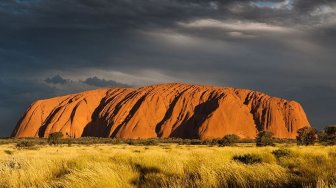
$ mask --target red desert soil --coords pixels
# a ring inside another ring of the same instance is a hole
[[[275,137],[282,138],[295,138],[297,130],[305,126],[310,126],[304,111],[299,103],[269,96],[259,92],[243,89],[182,84],[161,84],[139,88],[109,88],[90,91],[33,102],[18,123],[12,134],[13,137],[47,137],[50,133],[61,131],[65,135],[73,137],[90,136],[132,138],[172,137],[205,139],[210,138],[218,138],[228,134],[236,134],[243,138],[255,138],[258,131],[265,130],[273,132]]]

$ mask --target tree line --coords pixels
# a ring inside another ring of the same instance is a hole
[[[322,130],[318,132],[315,128],[306,126],[302,128],[297,131],[296,141],[298,145],[312,145],[317,142],[326,145],[336,145],[336,126],[329,126]],[[192,144],[196,145],[197,144],[212,145],[227,146],[232,145],[241,141],[243,141],[237,135],[231,134],[227,135],[220,139],[203,140],[203,141],[195,139],[189,140],[182,139],[178,139],[166,140],[166,142],[176,142],[182,144]],[[257,134],[255,141],[257,146],[264,146],[273,145],[277,141],[273,137],[273,133],[268,131],[262,131]],[[160,143],[160,139],[142,139],[144,140],[136,139],[129,139],[124,142],[131,145],[141,144],[150,145],[154,145]],[[56,145],[60,143],[63,136],[61,132],[50,133],[48,140],[48,143],[52,145]],[[161,142],[166,143],[163,139]]]
[[[244,139],[234,134],[225,135],[223,138],[209,139],[204,140],[194,139],[170,138],[164,138],[132,139],[110,138],[85,137],[79,138],[66,138],[62,132],[55,132],[51,133],[47,139],[36,139],[32,138],[30,139],[14,140],[19,148],[31,147],[34,145],[43,145],[47,144],[52,145],[68,144],[70,146],[73,144],[82,144],[86,145],[95,144],[117,144],[140,145],[152,145],[165,144],[171,143],[183,145],[203,145],[232,146],[238,143],[254,143],[258,146],[273,146],[277,143],[295,143],[295,142],[299,145],[312,145],[316,143],[319,143],[323,145],[336,145],[336,125],[332,126],[329,126],[318,132],[314,127],[304,127],[298,130],[297,133],[296,140],[274,138],[272,132],[266,131],[259,131],[255,139]],[[1,145],[1,139],[0,142]]]

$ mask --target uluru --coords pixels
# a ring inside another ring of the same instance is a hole
[[[12,133],[12,137],[46,137],[53,132],[60,132],[69,137],[76,138],[86,136],[98,137],[137,138],[153,138],[157,137],[164,138],[172,137],[179,138],[192,138],[201,139],[220,138],[228,134],[235,134],[242,138],[254,138],[258,132],[264,130],[273,132],[275,138],[295,138],[297,130],[310,124],[301,105],[297,102],[269,96],[260,92],[243,89],[175,83],[161,84],[137,88],[105,88],[74,94],[36,101],[30,106],[19,121]]]

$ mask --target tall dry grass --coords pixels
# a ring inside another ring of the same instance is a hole
[[[292,146],[285,146],[290,151],[289,155],[276,157],[272,152],[280,147],[268,147],[258,148],[247,144],[234,147],[186,146],[180,145],[139,146],[121,145],[99,145],[87,146],[79,145],[50,147],[52,146],[41,146],[32,150],[26,149],[18,149],[12,144],[0,146],[0,187],[72,187],[76,188],[89,187],[329,187],[336,186],[336,147],[313,146],[305,147]],[[254,154],[262,159],[262,163],[246,164],[232,159],[235,155]]]

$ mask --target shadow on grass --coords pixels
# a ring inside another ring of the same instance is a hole
[[[132,165],[134,169],[138,172],[139,176],[131,181],[131,184],[135,185],[137,187],[162,187],[168,179],[172,178],[175,175],[166,173],[159,169],[160,168],[150,166],[146,166],[139,164],[136,163]]]

